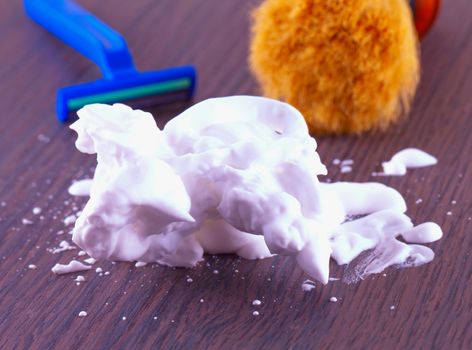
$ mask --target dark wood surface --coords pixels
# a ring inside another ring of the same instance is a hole
[[[382,181],[404,193],[413,222],[435,221],[444,229],[444,239],[430,245],[436,253],[435,261],[422,267],[399,270],[392,269],[355,284],[332,282],[309,293],[302,292],[301,284],[307,276],[288,258],[278,257],[261,261],[245,261],[232,256],[209,256],[195,269],[177,269],[155,266],[136,268],[130,263],[98,263],[110,276],[100,276],[94,272],[85,273],[86,281],[78,287],[73,280],[77,274],[57,276],[49,271],[56,262],[65,263],[78,254],[75,250],[53,255],[46,250],[69,238],[62,219],[85,203],[68,195],[67,188],[72,181],[90,175],[95,162],[94,158],[81,155],[74,147],[75,134],[55,121],[54,103],[56,88],[95,79],[100,74],[94,66],[25,17],[20,1],[1,0],[0,6],[0,175],[0,209],[0,349],[208,348],[328,348],[332,349],[399,348],[472,349],[472,209],[472,143],[470,134],[472,123],[472,3],[468,0],[445,0],[437,24],[422,43],[422,81],[409,120],[381,134],[354,137],[317,137],[322,158],[328,165],[334,157],[355,159],[353,173],[343,174],[330,165],[331,180]],[[190,63],[196,64],[200,76],[195,102],[212,96],[259,93],[248,67],[249,13],[258,1],[153,1],[83,0],[83,5],[125,35],[140,69],[152,69]],[[400,178],[372,178],[371,172],[379,170],[379,162],[408,146],[420,147],[439,158],[438,166],[412,171]],[[184,103],[152,108],[161,125],[189,105]],[[332,264],[332,276],[340,277],[345,269]],[[254,298],[264,302],[258,307],[251,306]],[[42,209],[40,216],[32,213],[34,206]],[[23,217],[33,221],[32,225],[21,224]],[[87,311],[88,317],[77,317],[81,310]],[[333,295],[340,300],[336,303],[328,302]],[[38,265],[36,270],[27,269],[29,264]],[[251,314],[254,310],[261,312],[257,318]],[[187,275],[195,282],[187,283]]]

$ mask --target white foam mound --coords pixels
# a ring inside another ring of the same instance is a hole
[[[372,260],[365,263],[362,274],[375,273],[392,264],[418,265],[430,261],[435,255],[429,248],[400,242],[394,238],[400,235],[415,242],[425,243],[441,238],[437,225],[426,225],[415,231],[410,219],[405,215],[406,205],[401,195],[393,189],[377,183],[358,184],[352,183],[320,184],[316,175],[327,174],[316,150],[316,141],[310,136],[302,115],[288,104],[262,97],[234,96],[203,101],[174,118],[160,131],[151,114],[119,104],[113,106],[96,104],[86,106],[78,112],[79,118],[71,127],[79,134],[75,145],[83,153],[97,154],[97,165],[90,191],[90,199],[75,224],[73,240],[93,258],[128,261],[155,262],[171,266],[193,266],[201,260],[204,253],[235,253],[247,259],[265,258],[277,253],[293,256],[307,273],[324,284],[328,282],[330,256],[342,265],[349,262],[365,250],[373,249]],[[347,215],[368,214],[360,219],[344,223]]]

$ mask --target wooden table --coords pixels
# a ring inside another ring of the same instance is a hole
[[[109,275],[101,276],[93,271],[85,273],[86,281],[78,285],[73,281],[77,274],[58,276],[49,271],[56,262],[64,263],[77,256],[78,249],[53,255],[49,250],[64,239],[71,241],[62,219],[82,207],[85,201],[69,197],[67,188],[73,180],[91,176],[95,158],[83,155],[74,149],[75,134],[55,120],[55,91],[60,87],[96,79],[100,73],[94,66],[26,18],[20,2],[1,0],[0,7],[0,349],[215,348],[297,348],[363,349],[472,348],[472,264],[470,258],[472,247],[471,199],[472,195],[472,136],[472,3],[468,0],[445,1],[438,23],[422,44],[422,81],[409,120],[383,133],[349,137],[318,137],[321,158],[329,165],[330,180],[381,181],[404,193],[413,222],[435,221],[444,229],[444,239],[430,245],[436,253],[435,261],[419,268],[391,269],[356,284],[333,282],[309,292],[302,292],[301,284],[307,277],[289,258],[277,257],[260,261],[245,261],[232,256],[209,256],[193,270],[149,265],[138,269],[131,263],[98,263]],[[172,0],[112,1],[83,0],[85,6],[125,35],[139,67],[149,69],[192,63],[198,68],[199,84],[195,102],[213,96],[258,93],[258,88],[248,69],[247,60],[249,13],[255,2],[213,0],[178,2]],[[404,177],[372,178],[371,173],[379,170],[379,163],[409,145],[431,152],[440,160],[437,166],[411,171]],[[160,125],[187,107],[185,103],[153,108]],[[342,174],[331,162],[334,157],[355,159],[353,173]],[[345,268],[332,264],[332,276],[341,276]],[[253,299],[261,299],[262,306],[252,306]],[[42,208],[39,215],[32,214],[33,207]],[[77,317],[82,309],[88,313],[88,317]],[[339,298],[337,303],[329,302],[331,296]],[[257,318],[251,314],[254,310],[261,312]],[[22,224],[23,219],[31,220],[32,224]],[[38,269],[28,269],[34,263]]]

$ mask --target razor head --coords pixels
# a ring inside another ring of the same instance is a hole
[[[94,103],[105,103],[110,104],[118,102],[124,102],[139,106],[145,105],[145,101],[152,101],[152,104],[161,104],[183,99],[189,99],[193,97],[196,83],[196,69],[192,66],[183,66],[142,73],[134,71],[112,79],[102,79],[87,83],[63,88],[57,91],[57,117],[60,122],[64,123],[68,121],[70,112],[75,111],[86,105]]]

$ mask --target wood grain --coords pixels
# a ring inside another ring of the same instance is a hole
[[[99,72],[95,67],[26,18],[19,2],[0,0],[0,206],[0,263],[0,349],[242,348],[417,349],[472,349],[472,265],[469,258],[472,247],[472,155],[471,127],[472,109],[472,3],[468,0],[445,1],[437,23],[422,44],[422,82],[409,120],[381,134],[346,137],[322,137],[317,139],[322,159],[329,165],[334,157],[355,159],[353,173],[341,174],[336,167],[330,166],[329,180],[381,181],[399,190],[405,195],[409,208],[408,213],[416,223],[431,220],[441,225],[445,234],[443,239],[431,245],[436,253],[435,261],[422,267],[401,270],[391,269],[356,284],[332,282],[309,293],[302,292],[300,285],[307,277],[292,260],[282,257],[258,261],[245,261],[232,256],[209,256],[195,269],[177,269],[155,266],[137,268],[131,263],[98,263],[110,276],[101,276],[91,271],[84,274],[87,280],[78,287],[73,280],[77,274],[56,277],[49,269],[57,262],[67,262],[78,254],[76,250],[53,255],[47,250],[63,239],[71,240],[62,219],[85,203],[70,197],[66,189],[73,180],[90,176],[95,160],[74,150],[74,134],[66,127],[55,122],[54,104],[56,88],[98,78]],[[145,70],[190,63],[197,65],[199,76],[198,92],[194,102],[213,96],[259,93],[248,68],[249,12],[256,2],[206,0],[188,2],[142,0],[138,2],[111,0],[96,1],[85,0],[80,2],[126,36],[138,67]],[[412,171],[400,178],[372,178],[371,172],[379,170],[379,163],[406,146],[420,147],[438,157],[438,166]],[[152,108],[160,124],[183,110],[187,103]],[[332,276],[340,277],[345,269],[332,263]],[[258,308],[251,305],[256,297],[264,302]],[[33,215],[32,207],[42,208],[41,215]],[[46,135],[50,142],[38,141],[38,135]],[[32,225],[21,224],[23,217],[33,221]],[[329,303],[331,295],[340,299],[337,303]],[[87,311],[88,317],[77,317],[81,310]],[[257,318],[251,314],[256,308],[261,313]],[[37,270],[28,269],[29,264],[37,264]]]

